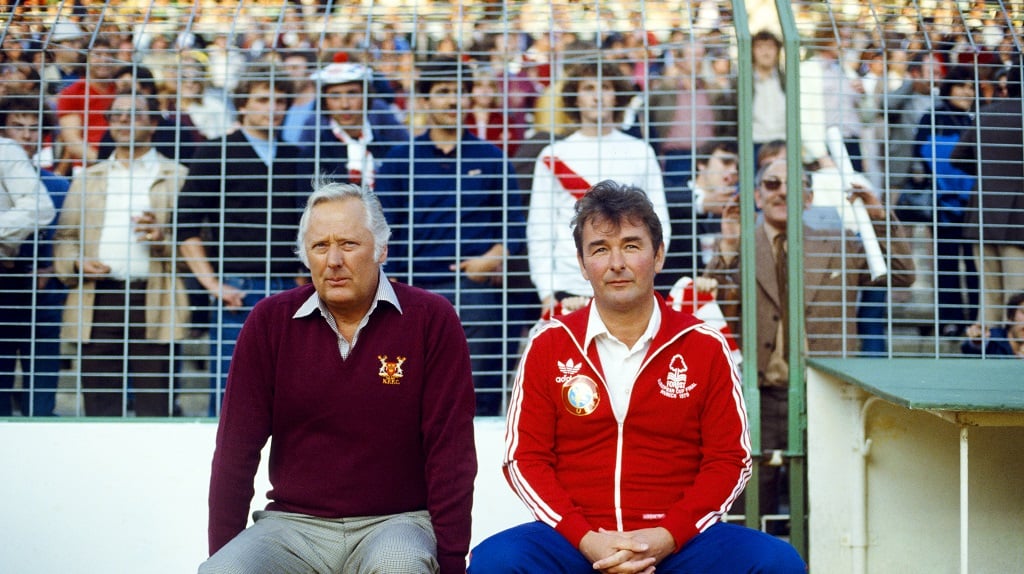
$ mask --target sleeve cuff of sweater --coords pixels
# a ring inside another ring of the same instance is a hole
[[[465,556],[460,556],[453,554],[438,554],[438,562],[440,574],[465,574],[467,566]]]
[[[556,530],[566,538],[575,548],[579,548],[580,543],[583,537],[593,529],[587,520],[580,514],[573,514],[567,516],[556,526]]]
[[[673,537],[675,544],[675,551],[678,551],[686,545],[692,538],[698,534],[698,531],[692,524],[669,515],[662,521],[661,526],[668,530]]]

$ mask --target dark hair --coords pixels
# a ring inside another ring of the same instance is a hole
[[[626,108],[633,96],[634,85],[623,75],[616,61],[586,61],[571,66],[567,73],[567,78],[562,89],[562,96],[565,113],[570,120],[577,123],[581,120],[578,102],[579,87],[581,82],[588,80],[611,82],[615,95],[615,114],[614,119],[616,123],[621,122]]]
[[[442,83],[461,83],[463,94],[467,95],[471,93],[473,88],[473,71],[467,66],[463,66],[458,58],[451,56],[439,56],[417,64],[418,73],[415,83],[415,92],[421,96],[427,96],[435,85]]]
[[[57,125],[53,112],[49,109],[38,95],[29,93],[7,93],[0,102],[0,129],[5,128],[9,117],[13,115],[32,115],[38,117],[40,121],[41,138],[45,138],[53,133]]]
[[[971,65],[955,64],[948,68],[945,76],[939,84],[939,95],[944,98],[949,97],[953,87],[968,84],[975,85],[975,73]]]
[[[572,220],[573,236],[578,253],[581,257],[583,253],[582,239],[583,227],[589,222],[604,221],[611,222],[618,226],[625,221],[642,223],[649,231],[655,253],[663,244],[663,232],[662,225],[647,194],[640,188],[610,180],[604,180],[592,186],[581,199],[576,202],[575,214]]]
[[[291,104],[291,83],[285,74],[278,72],[273,62],[262,60],[258,60],[249,64],[244,71],[234,92],[233,101],[236,109],[241,109],[246,105],[252,92],[258,87],[265,86],[272,89],[276,93],[278,98],[284,99],[288,108]]]
[[[292,57],[300,57],[306,61],[309,67],[317,63],[317,55],[315,51],[308,49],[279,49],[278,54],[282,60]]]
[[[769,41],[775,44],[777,48],[782,48],[782,41],[772,32],[768,30],[761,30],[753,35],[751,38],[751,44],[762,41]]]
[[[88,34],[86,36],[89,40],[88,46],[87,48],[89,52],[94,52],[97,47],[101,46],[105,48],[113,48],[114,46],[112,39],[109,34],[99,31],[97,32]]]
[[[115,72],[113,76],[115,79],[126,74],[130,75],[137,87],[137,91],[148,96],[154,96],[158,95],[158,91],[154,75],[148,67],[139,65],[132,64],[119,67]]]
[[[1012,321],[1014,312],[1024,301],[1024,292],[1020,292],[1012,296],[1007,300],[1006,305],[1005,317],[1008,322]]]
[[[702,143],[698,148],[695,162],[698,166],[707,164],[711,156],[717,151],[722,151],[733,154],[738,154],[738,146],[735,141],[728,139],[716,139],[712,138]]]

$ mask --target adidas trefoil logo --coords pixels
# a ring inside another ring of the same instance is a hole
[[[577,364],[571,358],[564,362],[557,360],[558,369],[563,375],[555,379],[555,382],[561,384],[566,382],[578,373],[582,367],[582,363]]]

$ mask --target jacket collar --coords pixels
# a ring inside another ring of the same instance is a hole
[[[704,322],[687,312],[673,310],[665,301],[660,293],[654,292],[656,304],[661,312],[661,326],[652,341],[651,352],[655,352],[673,339],[699,325]],[[586,353],[584,346],[586,338],[589,315],[593,301],[586,306],[572,313],[554,318],[553,321],[561,323],[574,340],[578,347]]]

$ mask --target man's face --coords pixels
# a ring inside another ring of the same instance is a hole
[[[40,123],[37,115],[29,113],[19,113],[17,114],[8,114],[4,128],[3,135],[19,143],[30,157],[37,152],[40,135]]]
[[[353,315],[368,309],[376,293],[380,271],[379,267],[386,259],[386,246],[379,257],[374,257],[375,240],[367,224],[367,215],[363,202],[356,198],[347,198],[339,200],[322,202],[312,209],[304,243],[313,283],[320,297],[335,315]]]
[[[79,64],[84,61],[84,45],[85,41],[84,38],[75,38],[57,42],[51,42],[51,53],[57,65]]]
[[[966,111],[970,110],[974,103],[975,97],[975,88],[973,82],[967,82],[955,85],[951,89],[948,98],[949,104],[956,109]]]
[[[787,190],[788,180],[786,159],[780,159],[770,163],[763,175],[760,183],[755,190],[755,200],[758,208],[762,210],[766,224],[780,231],[785,230],[788,218],[787,203]],[[804,196],[804,208],[809,207],[813,197],[811,190],[806,190]]]
[[[256,132],[265,137],[269,137],[271,130],[282,125],[287,109],[287,100],[284,91],[272,90],[268,84],[258,84],[253,87],[244,104],[239,110],[243,124],[248,130]]]
[[[701,188],[708,190],[717,190],[732,189],[736,187],[738,179],[738,159],[736,154],[722,150],[715,150],[705,164],[698,165],[698,183]]]
[[[446,129],[458,129],[464,112],[469,106],[469,94],[462,94],[459,82],[441,82],[433,84],[427,97],[427,107],[429,111],[431,125]]]
[[[779,49],[775,42],[768,40],[760,40],[753,43],[752,50],[753,63],[756,68],[763,69],[770,69],[776,67],[779,61]]]
[[[133,144],[138,145],[147,145],[151,142],[157,121],[156,113],[148,111],[145,106],[145,100],[140,98],[136,99],[129,95],[121,95],[115,99],[106,113],[109,126],[110,136],[118,147],[128,147]]]
[[[886,66],[885,65],[885,61],[879,56],[875,56],[868,60],[867,64],[869,72],[876,76],[880,78],[884,75]]]
[[[592,284],[598,308],[627,312],[642,304],[652,296],[655,274],[661,271],[664,260],[664,247],[655,251],[649,230],[626,219],[618,224],[607,220],[585,222],[582,232],[582,255],[578,257],[583,276]]]
[[[126,73],[114,78],[117,91],[120,92],[131,93],[135,80],[131,73]]]
[[[473,105],[478,107],[489,108],[494,105],[494,99],[497,88],[495,80],[489,79],[481,79],[474,82],[472,93]]]
[[[29,78],[24,68],[17,65],[4,67],[0,74],[0,91],[10,94],[17,93],[31,93],[36,89],[37,83]]]
[[[296,55],[289,55],[282,60],[282,67],[290,80],[302,84],[309,82],[309,62],[306,58]]]
[[[88,52],[87,60],[88,64],[88,73],[91,78],[98,80],[112,80],[115,72],[124,62],[118,61],[116,51],[113,47],[105,45],[98,45]]]
[[[578,87],[577,102],[581,123],[585,125],[596,125],[600,123],[604,125],[611,125],[614,120],[616,92],[611,81],[600,82],[596,79],[586,79],[579,82]]]
[[[700,75],[700,65],[706,56],[706,51],[702,43],[698,42],[687,42],[677,50],[675,64],[679,74],[687,77]]]
[[[355,127],[362,127],[364,120],[364,94],[362,81],[327,86],[323,87],[323,105],[331,118],[344,128]]]

